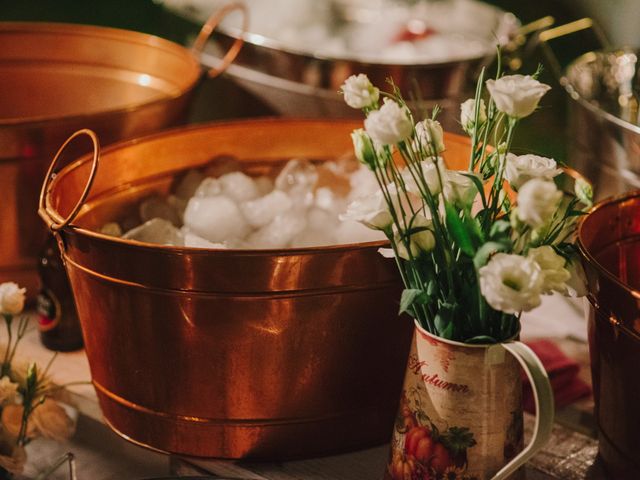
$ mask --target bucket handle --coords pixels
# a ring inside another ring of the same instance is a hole
[[[547,59],[556,78],[561,84],[564,83],[561,64],[549,43],[550,41],[585,30],[591,29],[596,36],[602,48],[608,48],[610,43],[603,31],[595,21],[587,16],[583,18],[554,28],[545,30],[539,34],[539,43]]]
[[[38,213],[48,226],[51,231],[55,233],[68,225],[74,220],[85,201],[88,195],[96,175],[99,161],[100,151],[100,145],[97,135],[91,129],[81,129],[72,134],[62,145],[55,155],[48,169],[40,192]],[[54,171],[61,155],[70,142],[82,135],[86,135],[91,139],[93,146],[93,152],[92,165],[86,185],[78,201],[68,216],[64,218],[55,211],[51,209],[47,201],[51,186],[51,181],[55,178],[56,174]]]
[[[208,70],[207,75],[210,78],[215,78],[226,70],[236,58],[242,47],[244,42],[244,36],[248,29],[248,24],[249,14],[246,5],[242,2],[232,2],[214,11],[203,25],[191,49],[192,53],[196,56],[199,57],[203,49],[209,38],[220,23],[229,13],[235,10],[241,11],[243,20],[240,34],[221,60],[221,64]]]

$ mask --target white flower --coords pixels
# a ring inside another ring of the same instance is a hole
[[[432,195],[436,196],[442,191],[442,187],[445,182],[444,173],[446,169],[443,158],[438,156],[437,163],[430,159],[420,162],[420,170],[414,167],[411,171],[407,166],[401,171],[401,175],[405,184],[407,191],[417,196],[422,196],[421,192],[424,187],[423,182],[420,177],[422,177]],[[417,183],[414,176],[418,179]]]
[[[555,160],[550,158],[529,154],[517,156],[511,153],[507,153],[506,160],[505,177],[516,190],[529,180],[536,178],[551,180],[563,171],[558,168]]]
[[[0,380],[0,404],[7,402],[12,401],[16,395],[18,387],[17,383],[11,381],[9,377],[5,375]]]
[[[535,178],[527,182],[520,188],[518,196],[517,216],[521,221],[534,228],[538,228],[546,224],[551,218],[555,212],[562,197],[562,192],[560,192],[552,181],[543,180]]]
[[[344,98],[344,99],[348,106],[356,109],[360,109],[373,106],[379,100],[379,89],[373,86],[368,77],[364,74],[359,74],[357,75],[353,75],[346,79],[341,88]]]
[[[433,225],[431,219],[417,213],[408,227],[408,228],[417,231],[409,236],[409,249],[408,251],[405,243],[397,232],[394,236],[394,241],[399,257],[410,261],[409,251],[414,258],[418,256],[421,252],[430,252],[435,246],[435,238],[433,234]]]
[[[433,153],[432,149],[435,148],[435,154],[445,151],[445,147],[443,138],[444,134],[441,124],[437,121],[430,119],[425,119],[415,125],[416,138],[414,144],[417,151],[421,150],[428,153]]]
[[[350,134],[353,142],[355,155],[358,160],[363,164],[367,166],[371,169],[375,169],[376,163],[376,150],[371,139],[363,129],[356,129]]]
[[[392,145],[405,140],[411,136],[413,129],[413,125],[409,111],[392,100],[385,98],[383,106],[378,110],[371,112],[364,122],[365,129],[373,141],[381,145]]]
[[[0,284],[0,313],[15,315],[21,313],[24,307],[26,288],[20,288],[15,282],[8,282]]]
[[[444,195],[447,201],[455,204],[462,208],[471,205],[478,193],[477,188],[473,181],[468,175],[473,175],[479,178],[477,175],[467,171],[463,171],[445,170]]]
[[[497,310],[512,314],[533,309],[541,304],[541,295],[543,284],[543,278],[540,268],[537,263],[527,258],[518,255],[501,253],[496,253],[487,264],[479,270],[481,292],[489,305]]]
[[[33,410],[31,417],[35,430],[44,437],[52,439],[58,442],[62,442],[69,439],[75,431],[76,422],[67,413],[64,407],[50,398],[46,398],[44,402]]]
[[[580,259],[576,257],[570,260],[566,266],[569,272],[570,276],[569,280],[565,283],[567,287],[565,295],[572,297],[581,297],[587,295],[588,291],[586,275]]]
[[[486,107],[484,101],[480,99],[478,120],[479,124],[475,125],[475,113],[476,103],[474,98],[467,100],[461,104],[461,115],[460,119],[463,130],[470,135],[473,132],[474,128],[479,127],[486,122],[487,118],[486,113]]]
[[[566,282],[570,279],[571,275],[569,271],[565,268],[566,261],[562,256],[558,255],[552,247],[547,245],[530,249],[526,257],[536,262],[542,271],[543,281],[543,293],[549,294],[555,291],[562,293],[567,292],[567,286]]]
[[[551,87],[538,81],[529,75],[525,76],[521,75],[512,75],[508,76],[504,76],[496,80],[491,79],[486,82],[487,87],[494,102],[498,110],[505,113],[510,117],[517,118],[522,118],[528,116],[536,109],[541,98]]]
[[[384,230],[391,226],[393,220],[381,191],[378,191],[372,194],[355,200],[349,204],[345,213],[339,216],[341,221],[346,221],[350,220],[359,222],[371,229],[380,230]]]

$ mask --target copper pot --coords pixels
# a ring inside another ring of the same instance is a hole
[[[57,233],[77,304],[93,379],[106,421],[122,436],[142,445],[177,454],[209,457],[278,459],[326,454],[383,443],[390,438],[413,328],[410,321],[397,315],[401,283],[394,263],[377,254],[382,242],[284,250],[213,250],[160,246],[96,234],[97,227],[124,214],[131,205],[152,192],[166,193],[182,170],[206,165],[217,155],[233,153],[250,172],[262,171],[288,158],[303,157],[319,160],[336,158],[353,151],[349,133],[362,123],[348,121],[252,120],[179,129],[111,147],[100,156],[100,168],[88,156],[63,169],[43,192],[42,216]],[[448,134],[448,161],[463,169],[469,154],[468,140]]]
[[[151,35],[130,31],[94,26],[47,23],[0,23],[0,74],[3,92],[0,99],[0,189],[2,196],[0,207],[0,282],[12,280],[28,288],[30,294],[37,293],[36,256],[44,242],[45,230],[35,214],[37,195],[47,167],[58,146],[72,133],[82,127],[93,128],[99,135],[104,144],[149,133],[184,121],[192,95],[202,76],[200,65],[194,53],[172,42]],[[215,13],[203,28],[196,52],[215,24],[228,9],[241,7],[233,5]],[[239,43],[233,45],[223,64],[209,73],[215,75],[227,66],[240,47]],[[75,145],[76,156],[89,150],[86,146]]]
[[[588,325],[589,341],[595,405],[595,414],[599,431],[599,451],[612,478],[627,480],[640,478],[640,410],[640,380],[637,367],[640,362],[640,258],[640,190],[621,197],[606,200],[596,206],[582,222],[579,229],[579,243],[587,273],[590,303]]]

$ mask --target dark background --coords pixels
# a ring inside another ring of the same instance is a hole
[[[184,45],[198,30],[198,26],[172,14],[163,7],[161,1],[141,0],[96,0],[90,1],[68,0],[0,0],[0,20],[52,21],[103,25],[145,32],[164,37]],[[515,149],[522,148],[566,161],[566,109],[567,95],[547,67],[540,79],[554,88],[543,100],[540,112],[522,122],[514,144]],[[267,115],[271,113],[259,100],[242,91],[223,78],[205,82],[197,96],[190,117],[191,121],[204,121],[246,116]],[[554,16],[558,25],[582,17],[585,13],[577,1],[541,0],[530,1],[490,0],[486,2],[513,12],[524,24],[547,15]],[[576,35],[565,40],[554,42],[554,49],[563,64],[583,53],[599,46],[590,35]],[[524,60],[521,72],[532,73],[539,63],[547,64],[539,48],[529,54]]]

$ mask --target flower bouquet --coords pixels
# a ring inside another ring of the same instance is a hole
[[[28,331],[29,317],[22,315],[25,299],[25,289],[12,282],[0,283],[0,314],[4,320],[8,338],[0,366],[0,479],[9,478],[13,475],[22,473],[27,459],[25,448],[31,441],[40,436],[60,441],[70,438],[75,430],[74,414],[54,399],[62,387],[53,385],[48,379],[48,372],[55,355],[43,371],[35,363],[16,365],[15,357],[18,345]]]
[[[517,341],[521,313],[539,306],[542,296],[554,292],[570,295],[583,294],[578,256],[573,242],[577,219],[591,206],[591,186],[579,178],[572,193],[564,193],[555,182],[564,174],[555,160],[531,154],[517,155],[510,151],[519,120],[532,114],[550,87],[537,81],[538,74],[501,76],[499,64],[496,77],[485,81],[485,72],[480,73],[474,97],[461,104],[461,126],[470,138],[467,171],[449,170],[441,155],[447,150],[436,107],[429,117],[416,120],[396,87],[384,94],[363,75],[349,77],[341,89],[347,104],[365,112],[364,128],[352,132],[356,158],[374,173],[380,191],[351,204],[346,215],[386,234],[391,248],[381,253],[394,258],[404,284],[399,310],[416,319],[416,339],[411,355],[387,474],[393,478],[489,478],[508,463],[510,474],[532,450],[511,461],[522,448],[522,420],[518,363],[524,366],[539,396],[539,410],[546,409],[544,421],[549,425],[553,407],[550,390],[543,368],[533,353]],[[401,476],[410,469],[412,477]]]

